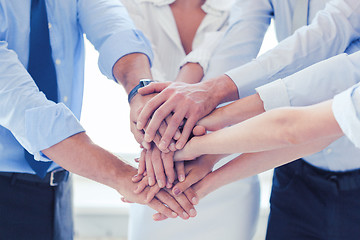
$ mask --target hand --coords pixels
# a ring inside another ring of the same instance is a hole
[[[154,139],[155,135],[158,130],[161,123],[165,118],[172,114],[173,114],[165,132],[161,139],[159,147],[161,149],[167,148],[179,127],[185,119],[185,122],[181,136],[176,145],[176,149],[182,149],[188,139],[193,128],[198,120],[206,115],[214,109],[219,104],[219,99],[216,95],[216,90],[213,89],[213,85],[205,82],[195,84],[173,83],[163,82],[165,83],[153,83],[143,88],[139,89],[139,93],[144,95],[161,92],[146,103],[138,118],[137,125],[137,130],[143,130],[148,122],[148,125],[145,131],[145,141],[150,142]]]
[[[156,215],[157,217],[161,216],[160,219],[154,219],[159,220],[165,218],[174,218],[178,216],[184,219],[187,219],[196,212],[193,206],[189,200],[184,196],[172,196],[172,194],[165,190],[161,190],[156,186],[151,189],[150,187],[146,187],[140,194],[135,194],[133,190],[137,188],[137,184],[132,182],[131,178],[137,171],[133,168],[129,168],[129,170],[123,178],[124,180],[121,185],[120,189],[118,190],[120,194],[124,196],[127,201],[147,205],[160,213],[162,215]],[[151,199],[146,197],[151,191],[153,194],[156,190],[160,190],[155,194],[155,198]]]
[[[193,137],[192,139],[188,141],[184,148],[180,150],[175,152],[174,159],[174,161],[182,161],[195,160],[202,155],[201,154],[197,149],[198,149],[198,144],[201,144],[201,137]]]
[[[222,157],[223,159],[224,155],[205,155],[195,160],[190,162],[186,162],[185,166],[186,178],[184,182],[177,183],[172,189],[172,192],[176,195],[183,193],[186,189],[190,188],[190,187],[198,182],[211,172],[216,162],[218,162]],[[198,199],[191,199],[191,203],[196,204],[198,201]]]
[[[150,142],[148,142],[144,141],[144,131],[142,130],[138,130],[136,127],[138,117],[145,104],[157,94],[151,94],[144,96],[138,94],[131,100],[130,107],[130,128],[137,142],[143,147],[147,149],[150,149]],[[166,121],[162,121],[160,125],[159,130],[156,134],[153,140],[156,145],[159,147],[162,134],[164,134],[167,128],[167,123]],[[170,149],[166,148],[161,149],[164,152],[169,152],[170,150],[175,151],[176,149],[174,140],[171,140]],[[174,137],[175,140],[179,139],[181,134],[179,130],[177,130]],[[165,120],[170,120],[170,117]]]

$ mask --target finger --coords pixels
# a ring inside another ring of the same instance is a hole
[[[144,174],[144,173],[146,169],[145,157],[147,150],[143,149],[139,158],[138,172],[139,176],[140,174]]]
[[[158,199],[155,198],[151,200],[149,204],[148,202],[148,206],[152,208],[156,211],[163,215],[164,215],[169,218],[175,218],[179,215],[178,214],[158,200]]]
[[[185,195],[190,202],[194,205],[198,204],[199,202],[198,197],[194,189],[190,187],[191,188],[186,189],[184,192]],[[193,217],[195,217],[191,215],[193,214],[190,213],[190,216]]]
[[[196,211],[193,205],[187,197],[186,195],[182,194],[181,194],[177,196],[173,196],[179,205],[184,209],[188,216],[192,216],[192,217],[196,216]],[[170,190],[166,190],[170,193],[171,194]],[[185,214],[184,218],[186,216]],[[181,216],[180,214],[179,216]],[[190,194],[190,191],[189,192]]]
[[[174,153],[172,152],[168,153],[161,153],[161,157],[163,162],[164,168],[167,178],[167,187],[169,186],[168,184],[172,184],[175,180],[174,162],[173,159]]]
[[[180,138],[181,134],[180,130],[178,129],[180,128],[178,128],[175,133],[173,138],[174,140],[178,140]],[[167,116],[165,120],[166,124],[167,126],[168,124],[171,120],[171,116],[173,115],[169,115],[168,118]],[[162,135],[165,133],[160,134]],[[166,128],[165,129],[166,131]]]
[[[146,169],[148,180],[149,185],[152,186],[156,183],[155,178],[154,170],[153,168],[152,161],[151,156],[152,158],[152,150],[148,150],[150,151],[146,151],[145,158]]]
[[[161,221],[166,219],[168,218],[164,215],[159,213],[157,213],[153,215],[153,220],[156,221]]]
[[[147,95],[153,93],[158,93],[165,89],[165,88],[171,84],[171,82],[153,82],[146,86],[139,89],[138,92],[139,94],[143,95]]]
[[[141,111],[137,119],[137,123],[136,126],[138,130],[140,130],[144,129],[146,125],[155,111],[167,100],[166,94],[159,94],[155,96],[147,102]],[[145,141],[150,142],[153,140],[148,138],[148,137],[144,137]],[[162,121],[164,118],[161,119],[161,120]],[[166,117],[167,115],[163,116]]]
[[[186,122],[182,132],[182,134],[179,140],[177,141],[176,146],[177,149],[182,149],[188,140],[190,135],[192,132],[192,130],[195,125],[197,120],[193,117],[189,117]]]
[[[154,186],[150,187],[150,189],[147,193],[145,202],[148,203],[150,202],[161,189],[156,183]]]
[[[187,189],[189,188],[194,184],[199,181],[199,177],[193,174],[188,174],[185,180],[182,182],[177,183],[172,189],[173,194],[177,196],[178,195],[182,193]]]
[[[149,186],[148,184],[148,180],[146,177],[142,179],[137,185],[136,189],[134,191],[135,194],[138,194],[142,192],[145,188]]]
[[[133,134],[136,141],[140,144],[144,141],[144,132],[142,130],[138,130],[136,127],[136,123],[135,122],[131,122],[130,125],[130,129],[132,133]]]
[[[166,148],[164,149],[160,149],[161,137],[161,136],[158,131],[153,140],[153,141],[158,148],[163,152],[167,153],[171,151],[170,150]],[[176,150],[176,147],[175,148]]]
[[[169,146],[170,142],[174,136],[180,125],[180,124],[184,118],[186,113],[186,109],[181,109],[177,110],[171,118],[171,120],[168,124],[167,128],[163,136],[162,137],[161,142],[160,144],[161,148],[166,148]]]
[[[144,140],[148,142],[151,142],[155,136],[155,134],[158,130],[160,126],[160,125],[168,115],[172,113],[175,108],[177,103],[172,99],[174,98],[170,98],[165,101],[163,101],[161,107],[159,104],[159,107],[154,112],[152,117],[145,131]],[[148,109],[144,108],[139,117],[140,118],[142,117],[142,113],[148,111],[146,110]],[[156,100],[156,98],[161,95],[158,95],[149,101],[148,103],[152,100]]]
[[[192,132],[193,132],[194,136],[201,136],[206,134],[206,130],[204,126],[200,126],[199,125],[195,126]]]
[[[185,174],[184,161],[177,161],[179,162],[175,162],[175,167],[178,178],[179,181],[182,182],[185,180]]]
[[[188,219],[189,217],[189,215],[175,199],[175,198],[170,195],[171,194],[163,190],[161,190],[156,196],[156,198],[160,200],[161,202],[165,204],[173,211],[179,216],[184,219]]]
[[[166,183],[166,179],[164,171],[163,162],[161,158],[161,153],[159,149],[155,147],[154,147],[152,152],[151,163],[152,161],[152,166],[154,170],[156,180],[160,188],[161,188],[165,187]]]
[[[143,178],[144,176],[141,174],[137,174],[132,177],[132,182],[136,183],[140,182]]]
[[[125,203],[134,203],[130,201],[123,197],[121,197],[121,201]]]

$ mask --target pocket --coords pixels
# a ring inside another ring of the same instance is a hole
[[[273,182],[272,191],[279,191],[279,192],[288,190],[294,183],[297,177],[297,175],[293,169],[289,169],[287,166],[283,166],[276,169],[275,169],[273,178]]]

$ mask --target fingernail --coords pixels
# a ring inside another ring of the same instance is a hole
[[[172,151],[176,151],[177,150],[176,147],[175,143],[171,143],[169,147],[170,150]]]
[[[183,175],[179,175],[179,181],[182,182],[185,180],[185,176]]]
[[[139,174],[137,174],[133,176],[132,179],[133,179],[137,178]],[[138,171],[139,171],[139,170],[138,169]]]
[[[149,185],[152,186],[155,184],[155,180],[151,177],[149,177],[148,180]]]
[[[146,142],[151,142],[151,139],[149,135],[147,134],[145,134],[144,139]]]
[[[161,141],[159,145],[159,147],[161,150],[166,149],[166,145],[165,141]]]
[[[189,219],[189,215],[185,212],[183,212],[183,217],[187,219],[188,217]]]
[[[197,214],[196,210],[195,209],[191,209],[190,211],[190,215],[191,217],[195,217]]]
[[[177,143],[176,145],[176,149],[179,150],[181,150],[183,146],[182,145],[182,144]]]
[[[172,212],[172,216],[175,217],[179,216],[174,212]]]
[[[177,188],[176,188],[173,190],[175,195],[176,195],[180,194],[180,190]]]
[[[167,181],[166,188],[170,188],[169,189],[172,187],[172,183],[168,182]]]
[[[195,204],[199,203],[198,202],[197,198],[195,197],[192,198],[192,203]]]
[[[162,180],[157,180],[157,182],[160,188],[166,187],[165,186],[165,185]]]
[[[141,127],[142,124],[139,120],[136,125],[137,129],[139,130],[143,129]]]

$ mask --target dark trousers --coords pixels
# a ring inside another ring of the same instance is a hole
[[[275,169],[274,174],[272,191],[270,201],[270,212],[266,239],[271,240],[313,240],[360,240],[360,170],[345,172],[345,173],[325,171],[312,166],[302,160],[298,160]]]
[[[18,173],[11,176],[4,176],[0,175],[0,240],[69,240],[73,239],[73,226],[72,203],[72,181],[69,179],[63,181],[57,186],[50,186],[48,182],[34,182],[22,179],[17,179]]]

